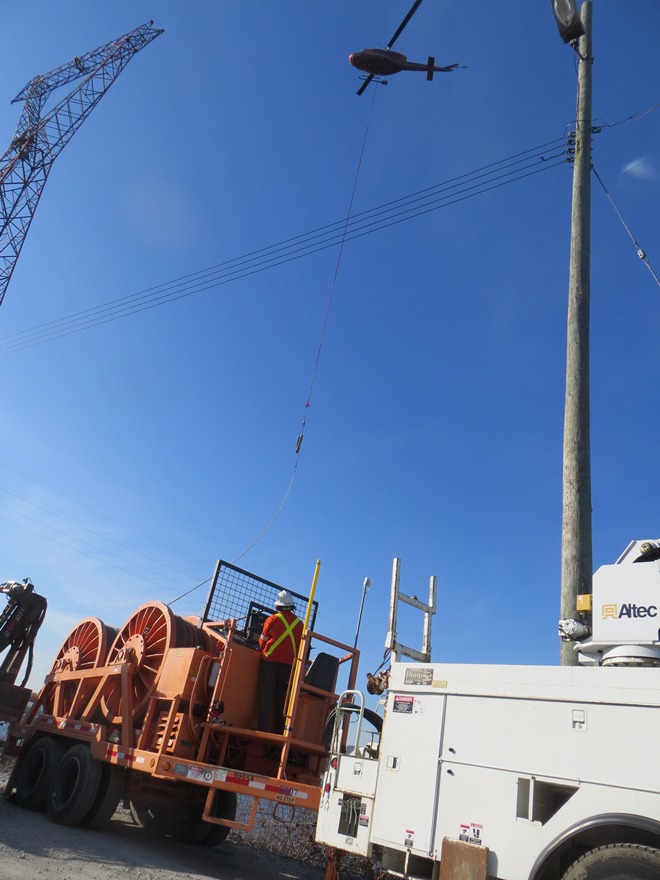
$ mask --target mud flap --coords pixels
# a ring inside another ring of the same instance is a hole
[[[326,865],[326,870],[324,876],[324,880],[340,880],[340,862],[343,852],[335,848],[329,847],[327,849],[327,855],[328,859]]]
[[[426,76],[427,81],[432,81],[434,76],[435,56],[428,56]]]
[[[442,844],[439,880],[487,880],[487,870],[488,848],[445,837]]]

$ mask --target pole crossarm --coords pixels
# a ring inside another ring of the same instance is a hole
[[[3,299],[35,210],[54,161],[133,56],[163,32],[150,22],[113,41],[31,80],[12,102],[25,101],[16,132],[9,147],[0,160],[0,305]],[[81,78],[82,82],[46,114],[42,116],[46,99],[55,89]]]

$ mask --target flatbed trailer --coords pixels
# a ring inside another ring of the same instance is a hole
[[[118,631],[91,617],[81,622],[65,640],[37,698],[25,717],[11,727],[7,750],[18,758],[5,792],[22,807],[47,810],[50,819],[61,824],[98,827],[108,821],[122,797],[129,802],[137,824],[153,825],[181,840],[209,845],[223,839],[231,828],[252,829],[260,800],[316,810],[320,799],[320,784],[327,753],[324,743],[328,721],[337,700],[336,683],[339,675],[352,688],[356,679],[358,652],[313,630],[311,624],[305,630],[291,676],[284,733],[280,734],[256,730],[260,654],[257,639],[279,586],[225,563],[219,563],[204,612],[200,618],[180,618],[159,601],[141,606]],[[247,817],[236,818],[236,795],[246,795],[251,801]],[[238,579],[244,594],[235,605],[228,598]],[[211,619],[222,603],[234,616]]]

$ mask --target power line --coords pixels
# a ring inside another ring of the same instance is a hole
[[[0,338],[0,354],[8,354],[163,305],[291,262],[466,200],[553,168],[566,161],[565,138],[561,137],[373,208],[224,262],[71,315]]]
[[[38,518],[19,511],[14,507],[0,503],[1,508],[63,536],[95,550],[105,555],[129,564],[137,571],[145,572],[159,579],[159,582],[169,581],[178,586],[176,579],[171,576],[163,574],[138,562],[127,560],[118,553],[78,537],[71,532],[62,530]],[[158,563],[157,559],[126,545],[64,515],[39,505],[25,497],[0,485],[0,492],[25,502],[37,510],[50,515],[64,522],[74,526],[99,538],[104,542],[114,544],[133,554]],[[141,573],[135,577],[144,577]],[[15,524],[20,527],[19,523]]]
[[[203,586],[211,581],[212,577],[210,576],[186,591],[182,594],[173,599],[166,604],[170,607],[175,603],[186,597],[194,592]]]
[[[341,246],[309,391],[308,403],[313,387],[343,246],[346,242],[514,182],[564,162],[567,154],[561,138],[547,143],[362,212],[351,215],[355,186],[346,218],[205,269],[60,319],[0,339],[0,354],[7,354],[170,302],[310,255],[324,249]],[[53,542],[74,549],[72,545],[52,536],[57,535],[77,543],[77,552],[98,559],[93,553],[80,548],[80,544],[108,556],[114,556],[119,564],[128,560],[26,514],[18,514],[52,533],[37,532],[25,525],[13,524]],[[297,446],[295,467],[285,496],[274,516],[257,538],[241,555],[245,555],[272,525],[279,515],[291,491],[296,473],[305,418]],[[136,562],[128,562],[132,566],[159,578],[164,577]],[[109,562],[106,557],[105,564],[126,572],[122,565]],[[60,516],[74,526],[79,524]],[[83,526],[89,533],[95,531]]]
[[[657,103],[642,110],[635,112],[635,113],[611,123],[602,122],[599,127],[602,128],[611,128],[627,122],[633,122],[638,120],[650,113],[660,109],[660,103]]]
[[[70,517],[51,508],[44,506],[6,486],[0,485],[0,492],[12,497],[53,518],[94,536],[99,540],[94,543],[86,541],[72,530],[59,529],[44,520],[20,511],[14,506],[0,504],[0,508],[9,512],[15,518],[0,517],[3,522],[11,523],[14,527],[38,536],[128,574],[136,579],[154,584],[169,591],[180,589],[182,579],[190,581],[194,578],[190,573],[159,557],[154,556]],[[86,504],[32,479],[6,465],[1,466],[7,470],[26,479],[52,493],[91,511],[98,516],[99,512]],[[106,513],[101,513],[102,517],[157,543],[163,540],[136,530]],[[18,521],[18,516],[68,540],[61,540]],[[113,545],[124,550],[123,554],[107,548],[103,544]],[[138,559],[157,564],[155,568],[139,563]],[[90,548],[87,552],[80,548],[80,544]],[[108,557],[116,559],[117,563],[109,562]]]
[[[16,522],[15,520],[0,515],[0,520],[29,533],[73,551],[77,554],[102,562],[106,566],[110,567],[130,575],[135,578],[158,586],[163,587],[162,581],[139,575],[124,567],[78,547],[72,544],[54,537],[44,532]],[[47,525],[24,514],[17,514],[24,518],[30,520],[43,527],[74,541],[81,541],[73,536]],[[82,543],[94,549],[93,545],[83,541]],[[165,587],[165,589],[173,591],[174,587]],[[10,512],[16,515],[16,510]]]
[[[29,481],[31,485],[40,487],[50,494],[58,496],[75,505],[91,511],[94,515],[117,525],[123,530],[132,532],[145,538],[152,544],[159,544],[171,551],[171,544],[163,541],[162,537],[154,535],[138,529],[104,511],[100,511],[96,508],[91,506],[44,483],[38,481],[23,472],[10,467],[4,463],[0,463],[1,468],[19,477]],[[163,563],[162,559],[139,550],[114,538],[109,537],[101,532],[38,504],[29,498],[21,495],[5,486],[0,485],[0,490],[28,503],[32,506],[51,514],[119,546],[123,547],[133,553],[167,568],[187,578],[191,577],[190,572],[169,563]],[[197,558],[182,551],[177,551],[182,555],[187,555],[191,561],[197,562]]]
[[[650,272],[656,283],[660,288],[660,279],[651,265],[646,253],[638,242],[627,224],[600,176],[592,164],[592,171],[603,190],[618,217],[636,249],[637,255],[639,257]]]

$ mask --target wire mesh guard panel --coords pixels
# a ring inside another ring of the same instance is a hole
[[[268,615],[274,612],[274,603],[277,595],[284,587],[264,579],[254,574],[238,568],[227,562],[220,560],[217,566],[217,577],[213,580],[202,615],[203,622],[223,620],[229,618],[234,618],[239,621],[238,629],[247,629],[249,625],[249,618],[255,615]],[[302,616],[307,606],[308,596],[289,590],[295,601],[297,614]],[[315,600],[311,610],[309,628],[314,628],[318,604]]]

